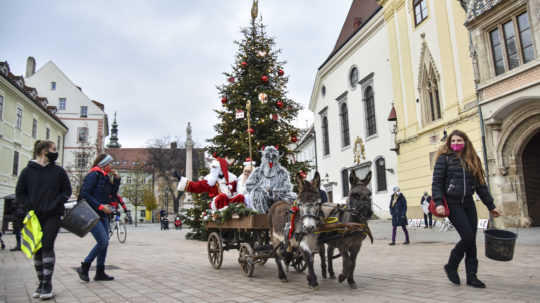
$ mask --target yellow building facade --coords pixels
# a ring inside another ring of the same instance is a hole
[[[394,105],[396,113],[395,149],[398,154],[398,183],[408,202],[408,217],[419,218],[423,216],[419,201],[424,191],[431,192],[434,157],[446,136],[456,129],[462,130],[468,134],[482,160],[483,151],[480,121],[478,113],[472,60],[469,53],[469,34],[465,26],[466,13],[459,1],[449,0],[379,0],[379,4],[383,6],[385,22],[389,37],[390,60],[392,71],[392,87],[394,94]],[[486,218],[488,213],[485,207],[477,207],[480,218]]]

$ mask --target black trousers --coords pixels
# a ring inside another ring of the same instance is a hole
[[[59,216],[50,216],[52,217],[38,218],[40,222],[43,234],[42,241],[42,247],[34,256],[34,264],[37,275],[40,282],[46,282],[50,283],[54,269],[55,263],[55,259],[54,244],[59,231],[61,221]]]
[[[424,219],[426,228],[427,226],[432,227],[433,220],[432,219],[432,215],[430,212],[428,215],[424,214]],[[429,226],[428,223],[428,216],[429,218]]]
[[[449,203],[450,214],[449,219],[459,234],[461,239],[451,252],[448,263],[451,268],[457,269],[461,260],[465,257],[465,264],[467,275],[476,274],[478,269],[478,265],[476,241],[476,236],[478,221],[476,208],[474,202],[466,200],[464,204],[453,204]]]

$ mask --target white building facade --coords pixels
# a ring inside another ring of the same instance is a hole
[[[370,170],[372,173],[371,186],[373,202],[373,210],[377,216],[384,218],[389,217],[388,203],[393,187],[397,185],[397,154],[391,150],[394,146],[393,123],[387,121],[393,106],[392,74],[389,59],[387,31],[385,27],[383,12],[374,0],[364,1],[354,1],[333,53],[318,70],[309,106],[314,115],[314,125],[316,136],[316,144],[318,168],[322,178],[322,185],[327,192],[330,202],[345,203],[350,188],[348,179],[351,171],[355,171],[358,177],[363,178]],[[358,15],[368,16],[363,21]],[[347,31],[352,34],[343,36]]]
[[[36,88],[39,94],[47,98],[50,104],[57,107],[56,115],[68,126],[69,130],[65,138],[64,146],[65,154],[64,165],[68,171],[76,168],[85,169],[92,163],[93,159],[86,159],[85,157],[88,153],[82,152],[84,148],[91,148],[96,151],[90,154],[96,155],[103,151],[105,139],[109,134],[108,119],[104,109],[104,105],[91,99],[83,93],[82,89],[74,84],[54,62],[50,61],[35,72],[35,61],[29,59],[27,63],[26,82]]]
[[[295,161],[300,162],[307,162],[311,169],[308,173],[306,179],[311,180],[318,169],[316,154],[317,155],[315,136],[315,131],[314,126],[311,126],[303,133],[299,141],[290,147],[294,150],[295,154]]]

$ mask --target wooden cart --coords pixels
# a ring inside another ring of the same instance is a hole
[[[204,225],[209,233],[207,248],[209,261],[213,268],[218,269],[221,267],[223,259],[223,252],[233,249],[239,250],[239,254],[238,261],[242,270],[246,276],[251,277],[253,276],[256,264],[264,265],[268,259],[275,257],[275,251],[270,242],[270,230],[267,214],[256,214],[254,215],[246,216],[235,219],[231,219],[221,224],[214,222],[208,222]],[[297,253],[290,264],[299,272],[304,271],[307,265],[300,253]]]

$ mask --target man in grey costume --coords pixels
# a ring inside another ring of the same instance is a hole
[[[293,187],[291,183],[288,171],[279,164],[280,155],[277,149],[272,146],[266,146],[262,152],[261,165],[254,170],[247,180],[246,187],[249,199],[253,208],[260,213],[266,213],[273,203],[277,201],[292,201],[296,198],[296,194],[292,191]]]

